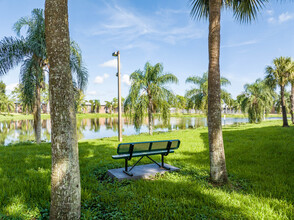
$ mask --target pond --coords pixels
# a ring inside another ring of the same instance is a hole
[[[93,119],[77,119],[77,132],[79,140],[86,139],[95,139],[107,137],[117,136],[118,128],[118,122],[117,118],[97,118]],[[33,124],[33,120],[20,120],[16,121],[4,121],[0,122],[0,145],[5,145],[22,142],[30,141],[34,140]],[[190,129],[207,126],[207,118],[189,117],[171,117],[169,125],[164,125],[162,121],[158,119],[154,119],[154,131],[160,131],[164,132],[173,130],[184,129]],[[123,135],[130,135],[148,132],[148,118],[145,119],[142,126],[139,130],[135,128],[128,118],[123,118]],[[50,119],[45,119],[47,120],[42,120],[42,141],[46,142],[50,141],[50,128],[51,126]],[[238,123],[247,123],[249,119],[245,118],[225,118],[227,119],[222,118],[222,122],[223,126]],[[272,120],[277,120],[282,118],[275,117],[277,118],[266,118]]]

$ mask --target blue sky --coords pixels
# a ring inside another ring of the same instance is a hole
[[[185,79],[192,75],[200,75],[208,69],[208,22],[203,20],[198,21],[192,20],[189,14],[190,9],[187,0],[108,0],[69,0],[69,9],[70,35],[81,47],[85,63],[89,71],[89,83],[85,92],[87,99],[100,99],[103,104],[105,100],[110,100],[117,95],[116,60],[110,55],[117,50],[121,50],[122,94],[126,98],[129,88],[128,76],[137,69],[142,69],[147,60],[153,64],[160,62],[164,65],[164,71],[174,73],[179,79],[179,85],[169,85],[176,94],[184,95],[186,90],[192,87],[185,83]],[[273,59],[280,56],[289,56],[294,57],[294,5],[290,0],[283,3],[271,3],[262,11],[257,20],[249,24],[241,24],[233,20],[231,11],[223,11],[221,25],[221,75],[226,77],[231,81],[232,85],[225,88],[235,97],[242,92],[244,84],[254,82],[257,78],[264,77],[264,70],[266,65],[270,65]],[[29,16],[33,8],[44,8],[44,0],[0,0],[0,40],[5,36],[15,36],[12,26],[21,16]],[[7,84],[7,89],[11,90],[19,82],[19,67],[12,70],[5,76],[0,78]]]

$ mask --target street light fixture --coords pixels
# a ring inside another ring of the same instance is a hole
[[[120,52],[118,51],[112,53],[112,56],[117,57],[117,67],[118,71],[116,75],[118,78],[118,141],[121,142],[122,142],[122,125],[121,108],[121,82],[120,65]]]

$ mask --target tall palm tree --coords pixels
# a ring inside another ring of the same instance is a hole
[[[267,0],[193,0],[189,0],[192,8],[191,15],[194,18],[209,18],[209,38],[208,42],[209,46],[209,60],[208,83],[208,123],[209,137],[210,159],[210,178],[213,182],[220,183],[226,183],[228,179],[226,167],[224,147],[222,134],[221,113],[221,102],[220,97],[221,93],[220,86],[220,69],[219,65],[220,51],[220,24],[221,8],[228,9],[233,9],[234,17],[241,22],[249,22],[256,17],[259,10]]]
[[[130,91],[128,96],[125,101],[124,105],[124,109],[132,114],[133,113],[133,118],[136,125],[141,125],[145,111],[147,108],[148,116],[148,122],[149,134],[152,135],[153,133],[153,113],[157,111],[161,111],[164,120],[168,119],[167,118],[169,108],[168,100],[170,96],[173,96],[172,92],[166,87],[166,84],[171,83],[177,83],[178,81],[177,77],[170,73],[163,73],[163,65],[159,63],[153,66],[148,62],[144,66],[144,71],[140,70],[135,71],[130,75],[131,85]]]
[[[45,5],[45,20],[46,46],[48,58],[50,65],[49,82],[50,98],[51,102],[50,109],[52,130],[51,137],[52,158],[51,181],[51,196],[50,219],[80,219],[81,207],[81,188],[79,162],[77,134],[75,105],[74,100],[74,91],[73,78],[71,73],[70,56],[70,43],[68,21],[68,0],[46,0]]]
[[[274,99],[276,96],[275,92],[263,81],[261,79],[257,79],[253,84],[245,84],[244,89],[245,87],[245,91],[240,97],[239,95],[239,99],[241,99],[241,108],[242,112],[247,112],[248,114],[248,118],[250,123],[260,123],[263,119],[263,117],[265,113],[269,113],[270,111],[273,107],[274,103]]]
[[[50,66],[47,58],[45,36],[45,28],[44,13],[42,9],[34,9],[32,12],[31,17],[21,17],[14,25],[14,29],[18,37],[4,37],[0,42],[0,75],[4,75],[15,66],[22,64],[20,74],[20,83],[22,84],[23,104],[33,112],[34,118],[34,125],[36,142],[40,144],[41,138],[41,90],[45,88],[45,72],[48,71]],[[70,64],[72,72],[75,74],[74,80],[76,86],[82,89],[86,86],[88,73],[86,68],[83,65],[81,52],[78,46],[75,42],[71,42]],[[26,35],[22,36],[20,31],[26,27]]]
[[[282,109],[283,123],[283,127],[288,127],[287,113],[286,109],[285,92],[285,86],[288,84],[291,71],[292,71],[293,65],[290,57],[280,57],[273,60],[273,66],[267,66],[265,71],[266,73],[266,78],[265,76],[268,85],[273,89],[279,86],[280,88],[281,103]]]
[[[286,90],[284,94],[285,104],[286,112],[291,112],[291,93],[287,91]],[[277,113],[281,113],[282,111],[281,105],[282,107],[281,100],[281,96],[282,95],[278,94],[275,100],[274,106]]]
[[[194,88],[187,91],[185,96],[194,104],[194,108],[197,109],[204,111],[207,111],[207,104],[208,98],[207,100],[208,94],[208,72],[204,72],[206,73],[203,73],[202,77],[196,76],[191,76],[186,79],[186,83],[192,83],[198,87],[199,88]],[[231,84],[229,80],[225,77],[221,77],[220,82],[223,87]],[[229,95],[225,90],[221,90],[221,98],[222,100],[226,100]]]

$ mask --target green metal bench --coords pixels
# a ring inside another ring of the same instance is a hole
[[[166,156],[170,153],[174,153],[174,150],[178,149],[180,145],[180,140],[165,140],[163,141],[153,141],[143,142],[123,143],[119,144],[117,150],[117,154],[119,155],[113,155],[112,158],[115,159],[125,159],[125,169],[123,172],[130,176],[133,176],[133,174],[129,172],[138,164],[143,157],[146,157],[156,164],[161,168],[169,170],[169,168],[165,167],[164,164],[164,156]],[[132,159],[134,157],[142,157],[131,167],[128,171],[128,161]],[[152,155],[161,155],[161,164],[158,163],[151,158],[149,157]]]

